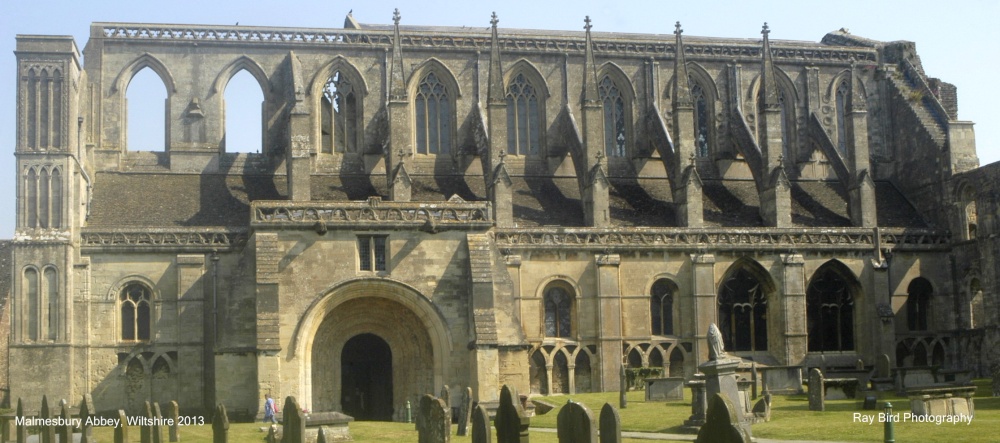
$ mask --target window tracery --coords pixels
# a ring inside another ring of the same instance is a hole
[[[546,290],[544,297],[545,325],[545,336],[550,337],[569,338],[572,334],[572,322],[571,318],[572,308],[572,296],[566,289],[560,286],[553,286]]]
[[[415,120],[417,143],[417,154],[446,154],[451,152],[451,123],[452,113],[449,92],[446,87],[438,78],[435,73],[431,72],[422,79],[418,86],[414,103],[415,109]]]
[[[119,297],[121,317],[121,340],[126,341],[148,341],[151,337],[151,291],[141,283],[133,282],[125,286],[122,290]]]
[[[695,131],[696,137],[695,141],[696,155],[700,158],[707,158],[709,155],[709,139],[710,117],[711,112],[708,107],[704,89],[692,77],[688,80],[692,84],[691,91],[691,96],[694,104],[695,116]]]
[[[539,108],[539,100],[534,85],[527,79],[523,73],[519,73],[511,82],[506,95],[507,109],[508,153],[514,155],[539,155],[541,120]]]
[[[598,85],[599,96],[602,101],[604,113],[605,155],[609,157],[625,157],[627,139],[626,132],[625,102],[620,89],[610,77],[605,75]]]
[[[340,71],[335,71],[324,86],[322,101],[322,134],[323,152],[330,153],[358,152],[358,133],[360,112],[358,99],[353,83]]]
[[[808,352],[843,351],[854,350],[854,298],[847,281],[841,274],[830,268],[826,268],[818,271],[807,289]]]
[[[734,351],[767,351],[767,298],[762,283],[752,274],[748,270],[741,268],[732,273],[721,286],[718,304],[719,308],[718,318],[726,349]]]
[[[837,149],[841,156],[847,158],[847,146],[846,123],[847,117],[846,112],[847,100],[849,92],[849,86],[846,80],[842,80],[838,86],[836,92],[836,105],[837,133],[838,137],[837,142]]]
[[[676,291],[676,286],[670,281],[666,279],[660,279],[655,282],[651,289],[650,299],[651,321],[651,330],[653,335],[673,335],[673,311],[674,295]]]

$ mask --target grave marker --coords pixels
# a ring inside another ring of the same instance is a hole
[[[20,425],[15,424],[15,434],[16,442],[21,443],[26,442],[27,436],[27,430],[23,420]],[[16,413],[15,417],[24,417],[24,411],[22,399],[19,397],[17,402]]]
[[[466,387],[465,394],[459,413],[459,419],[457,433],[458,436],[464,436],[468,434],[468,429],[471,417],[473,406],[472,390],[471,387]]]
[[[559,443],[598,443],[596,426],[592,412],[585,405],[569,400],[562,408],[557,417],[557,432]]]
[[[492,443],[493,439],[490,427],[490,422],[488,414],[485,408],[481,405],[477,405],[474,409],[474,411],[471,416],[472,425],[472,443]]]
[[[128,432],[127,421],[127,417],[123,409],[118,409],[118,417],[120,425],[114,428],[114,443],[123,443],[130,442]]]
[[[140,426],[140,443],[152,443],[152,429],[150,425],[148,420]],[[144,408],[145,406],[145,411],[144,416],[148,419],[152,419],[153,415],[151,405],[149,401],[145,401]]]
[[[221,403],[217,405],[212,421],[213,443],[228,443],[228,438],[229,422],[225,406]]]
[[[167,411],[168,417],[172,420],[172,424],[168,428],[168,436],[170,442],[179,442],[179,407],[176,401],[170,401],[168,404]]]
[[[497,443],[528,443],[529,439],[528,428],[530,424],[530,417],[526,416],[515,389],[506,385],[503,385],[500,396],[500,402],[496,417],[494,424],[497,430]]]
[[[306,422],[303,411],[294,396],[287,396],[282,410],[283,418],[283,422],[282,443],[305,443],[305,428]]]
[[[706,415],[706,422],[701,428],[695,441],[697,443],[751,443],[751,438],[749,432],[741,426],[732,403],[721,393],[715,393],[710,398]]]
[[[621,422],[619,412],[609,403],[605,403],[601,411],[599,421],[599,429],[600,443],[622,443],[621,430]]]
[[[81,420],[81,436],[80,443],[95,443],[96,441],[92,433],[92,425],[87,421],[94,418],[95,410],[91,394],[85,394],[81,402],[79,415]]]
[[[163,418],[159,403],[154,402],[152,404],[154,416],[154,420],[152,424],[152,430],[151,434],[153,443],[164,443],[163,426]]]
[[[814,411],[824,411],[825,407],[824,378],[821,371],[817,368],[813,368],[810,372],[809,381],[809,390],[808,394],[809,402],[809,410]]]
[[[71,418],[68,405],[65,400],[61,400],[60,403],[60,414],[59,414],[63,421],[62,425],[55,426],[56,430],[56,434],[59,442],[70,442],[73,434],[73,430]]]
[[[43,443],[55,443],[55,430],[53,426],[40,426],[39,442]],[[54,418],[51,410],[48,404],[47,396],[43,396],[42,401],[40,414],[40,418],[45,419],[50,419]]]

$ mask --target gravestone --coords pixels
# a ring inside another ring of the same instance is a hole
[[[876,378],[887,378],[891,377],[891,370],[890,357],[886,354],[881,354],[876,361]]]
[[[228,438],[229,422],[226,409],[224,405],[220,403],[217,406],[212,421],[213,443],[228,443]]]
[[[68,405],[65,400],[61,400],[60,403],[60,414],[59,414],[63,421],[61,425],[56,426],[56,434],[60,443],[71,441],[73,434],[73,428]]]
[[[992,396],[996,397],[1000,397],[1000,364],[995,364],[992,369]]]
[[[515,389],[506,385],[503,385],[500,396],[500,402],[494,423],[497,430],[497,443],[529,443],[529,438],[528,430],[530,423],[530,419],[525,413]]]
[[[751,394],[752,398],[757,398],[759,382],[758,373],[756,362],[751,362],[751,375],[752,389]]]
[[[660,378],[647,378],[643,380],[645,384],[645,402],[655,401],[683,400],[684,382],[683,377],[664,377]]]
[[[621,430],[621,422],[619,412],[609,403],[605,403],[601,411],[599,419],[599,438],[600,443],[622,443]]]
[[[706,415],[706,422],[701,428],[695,441],[697,443],[751,443],[751,437],[748,429],[741,426],[733,405],[726,397],[719,393],[715,393],[710,399]]]
[[[450,412],[452,405],[450,393],[450,389],[448,385],[443,385],[441,391],[439,398],[444,402],[447,409]]]
[[[627,390],[626,369],[623,363],[620,367],[620,408],[623,409],[627,408]]]
[[[562,408],[557,417],[557,432],[559,443],[598,443],[596,426],[592,412],[585,405],[569,400]]]
[[[709,327],[708,336],[710,361],[699,365],[699,371],[705,374],[706,392],[708,398],[718,393],[726,397],[732,405],[742,406],[741,394],[736,377],[736,370],[740,364],[740,359],[729,358],[724,350],[722,336],[717,326],[713,322]],[[741,422],[746,423],[750,419],[749,414],[744,414],[742,407],[737,416]]]
[[[15,438],[18,443],[25,442],[27,438],[27,428],[24,423],[24,421],[21,421],[19,426],[15,421]],[[22,399],[19,396],[17,404],[15,415],[17,417],[24,417],[24,411]]]
[[[140,443],[152,443],[152,429],[150,425],[150,422],[153,417],[151,405],[149,401],[145,401],[144,408],[144,415],[148,420],[144,421],[140,426]]]
[[[327,439],[326,438],[325,433],[322,427],[321,426],[318,430],[317,438],[316,443],[327,443]]]
[[[472,388],[467,386],[464,397],[459,413],[459,419],[457,433],[458,436],[464,436],[468,434],[468,429],[473,407]]]
[[[818,368],[814,368],[810,370],[809,383],[809,390],[808,394],[809,402],[809,410],[814,411],[824,411],[825,407],[824,378],[821,372]]]
[[[756,402],[753,407],[752,412],[754,416],[754,423],[768,422],[770,420],[771,412],[771,394],[765,391],[761,399]]]
[[[164,443],[163,422],[163,418],[159,403],[152,403],[154,418],[152,425],[152,430],[151,434],[152,438],[152,443]]]
[[[471,418],[471,427],[472,425],[471,439],[472,443],[492,443],[493,439],[492,433],[490,427],[490,422],[488,413],[482,405],[477,405],[474,409]]]
[[[856,364],[855,369],[859,371],[864,371],[865,369],[865,365],[863,360],[862,359],[858,359],[856,362]]]
[[[433,401],[434,397],[429,394],[422,395],[417,404],[415,426],[418,433],[418,443],[427,443],[429,438],[428,433],[430,425],[430,411],[433,406]]]
[[[305,443],[305,430],[306,422],[303,411],[294,396],[288,396],[285,400],[282,411],[283,418],[282,435],[281,443]]]
[[[706,384],[703,379],[704,375],[696,372],[694,380],[685,384],[691,389],[692,401],[692,412],[688,419],[683,422],[682,431],[689,433],[697,433],[701,426],[704,425],[707,408],[707,403]]]
[[[39,442],[43,443],[55,443],[55,430],[53,426],[40,426]],[[40,413],[40,418],[45,419],[50,419],[54,418],[53,410],[51,410],[46,396],[43,395]]]
[[[268,427],[268,434],[266,439],[267,443],[279,443],[279,440],[277,436],[277,425],[272,423]]]
[[[79,416],[81,420],[81,436],[80,443],[94,443],[97,441],[93,436],[93,431],[92,426],[89,420],[93,419],[95,415],[95,410],[91,394],[85,394],[81,402],[80,407]]]
[[[125,443],[131,441],[128,434],[127,417],[123,409],[119,409],[118,412],[119,426],[114,427],[114,443]]]
[[[179,417],[179,407],[176,401],[169,401],[167,409],[167,415],[172,421],[168,429],[169,442],[179,442],[179,425],[178,421]]]
[[[450,409],[447,404],[443,399],[432,397],[431,407],[429,412],[427,433],[428,437],[427,443],[450,443],[452,415]]]

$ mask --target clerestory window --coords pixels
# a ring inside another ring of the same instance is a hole
[[[130,283],[122,289],[119,299],[121,314],[121,340],[126,341],[150,341],[151,333],[151,290],[141,283]]]
[[[538,154],[540,149],[540,133],[541,121],[539,109],[539,100],[535,88],[522,73],[517,75],[509,86],[506,97],[507,107],[508,153],[514,155]]]
[[[626,134],[626,105],[620,89],[609,76],[605,76],[598,84],[598,90],[599,96],[602,101],[604,114],[605,153],[606,157],[625,157],[627,139]]]
[[[357,96],[354,86],[342,72],[336,71],[325,84],[322,99],[322,152],[330,153],[358,152],[358,132],[360,115]]]
[[[357,239],[358,245],[359,269],[362,271],[387,271],[388,241],[388,237],[383,235],[359,235]]]
[[[440,81],[433,71],[423,78],[419,84],[414,102],[415,110],[415,125],[417,153],[422,154],[445,154],[450,153],[452,140],[452,129],[451,125],[452,117],[451,103],[447,87]]]

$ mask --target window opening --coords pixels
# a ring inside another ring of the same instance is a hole
[[[419,83],[415,103],[415,112],[417,143],[417,152],[421,154],[446,154],[450,152],[451,138],[451,107],[447,89],[439,80],[434,73],[430,73]]]
[[[519,73],[510,84],[506,97],[507,107],[508,153],[514,155],[539,154],[540,134],[539,129],[541,125],[539,111],[538,99],[535,88],[526,78],[523,73]]]
[[[240,69],[227,83],[225,91],[225,133],[223,137],[223,146],[226,153],[260,153],[262,146],[263,115],[264,109],[264,98],[259,84],[254,76],[244,69]]]
[[[854,350],[854,299],[846,279],[838,273],[830,269],[823,269],[814,277],[807,290],[808,351],[813,352],[838,351],[847,351]]]
[[[625,106],[624,99],[619,88],[609,76],[605,76],[599,84],[598,92],[603,104],[604,118],[606,157],[624,157],[626,143]]]
[[[722,285],[719,298],[719,311],[718,316],[725,347],[734,351],[760,351],[767,350],[767,299],[760,281],[745,269],[739,269],[732,274]]]
[[[387,244],[387,236],[362,235],[358,237],[359,267],[361,271],[387,271]]]
[[[570,295],[567,290],[561,287],[552,287],[546,291],[544,299],[545,311],[545,328],[547,337],[557,337],[566,338],[571,336],[571,310],[572,300]]]
[[[668,280],[662,279],[655,282],[651,290],[650,306],[651,312],[651,326],[653,335],[673,335],[673,300],[676,287]]]
[[[149,341],[151,334],[150,290],[143,285],[138,283],[131,283],[124,288],[120,294],[122,341]]]
[[[166,88],[159,76],[154,73],[152,69],[147,67],[142,69],[130,80],[126,92],[126,123],[123,128],[126,132],[128,149],[134,151],[163,151],[166,145],[166,107],[167,99]]]

